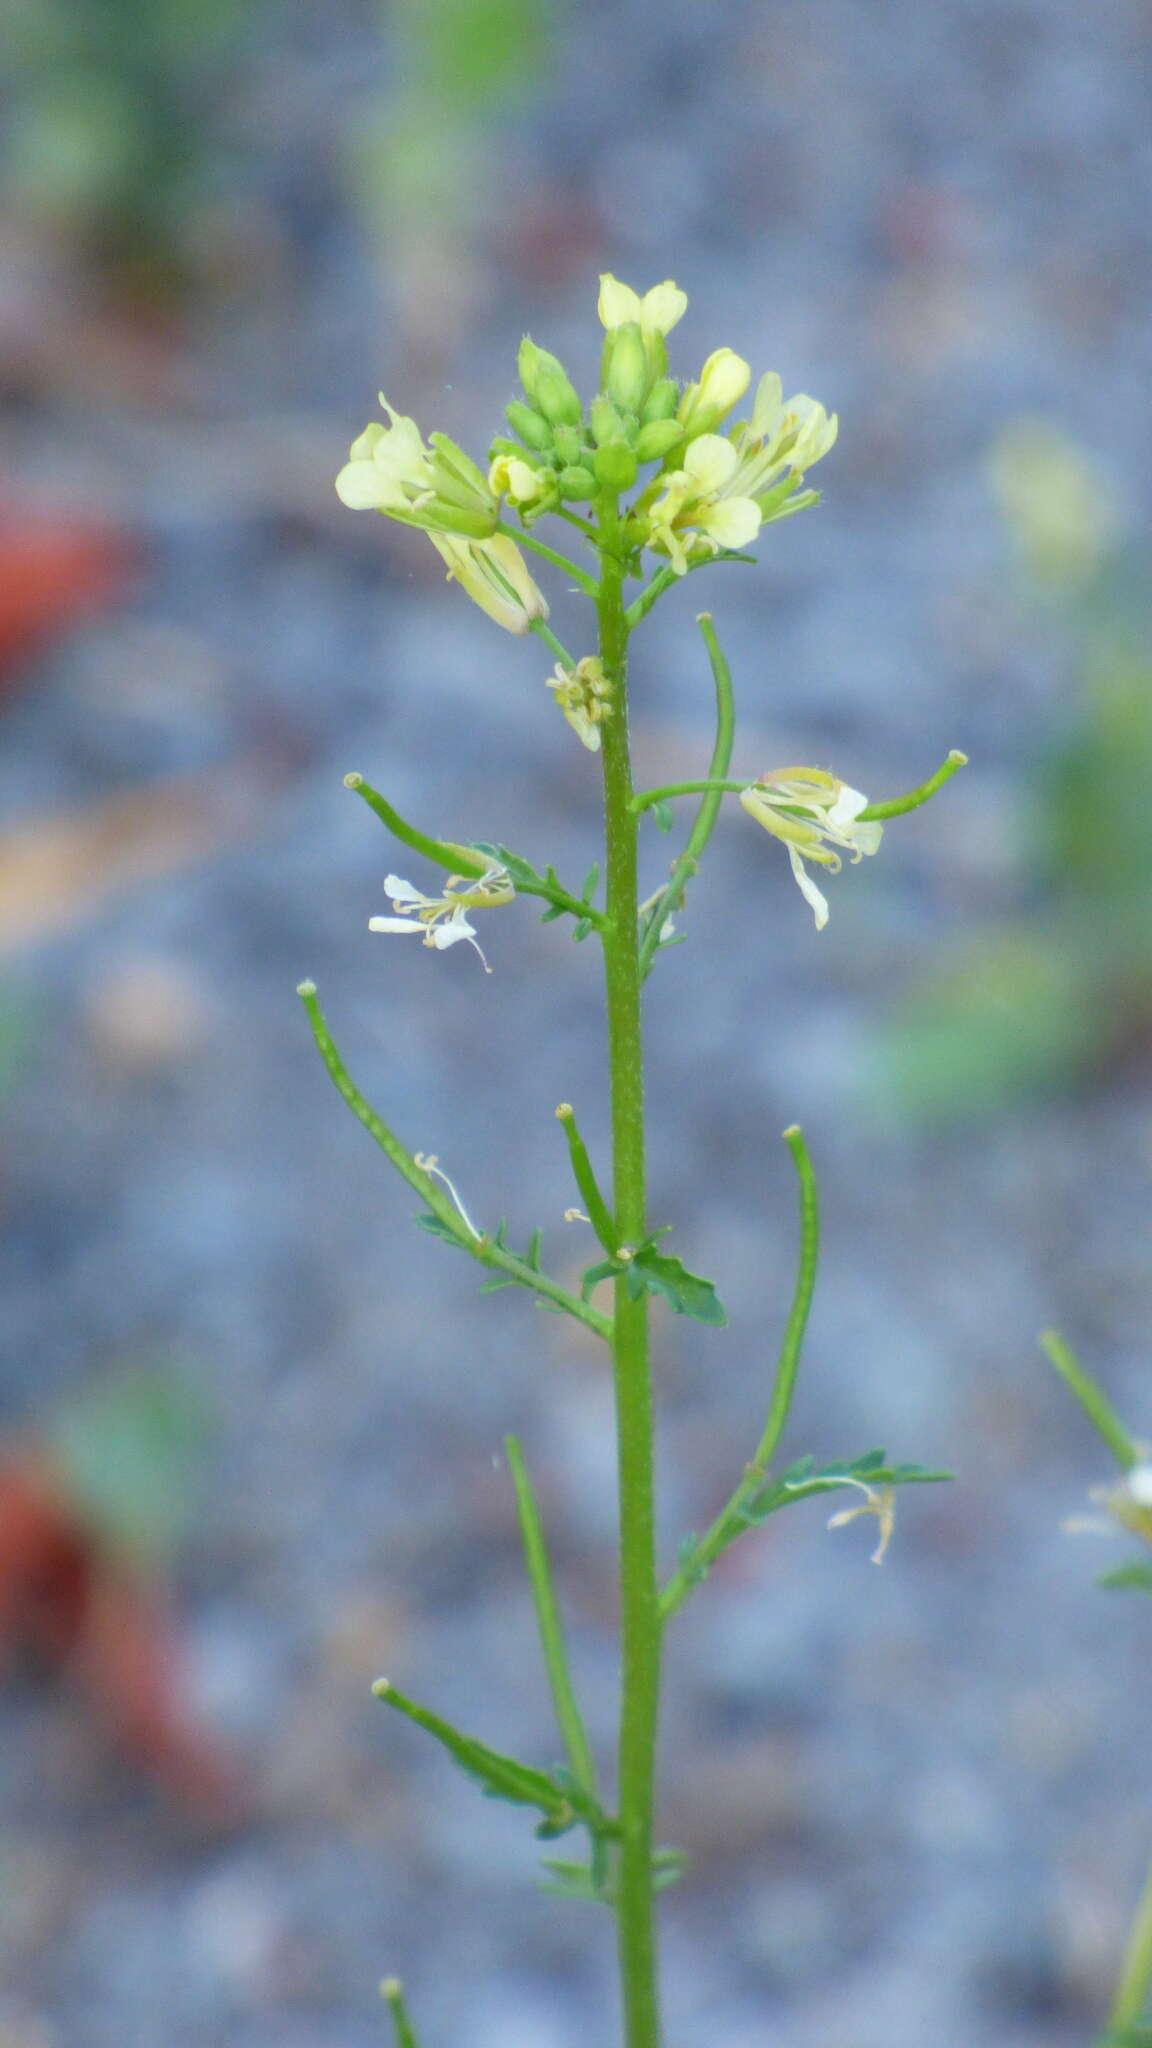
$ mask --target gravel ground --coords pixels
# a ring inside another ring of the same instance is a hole
[[[728,1333],[660,1325],[665,1542],[707,1517],[751,1446],[790,1285],[795,1199],[780,1128],[804,1123],[825,1192],[826,1257],[791,1443],[836,1458],[872,1445],[957,1471],[957,1485],[906,1497],[888,1563],[874,1571],[866,1533],[802,1508],[733,1556],[675,1628],[666,1737],[667,1836],[690,1850],[691,1879],[668,1899],[669,2047],[1084,2048],[1100,2011],[1152,1832],[1145,1777],[1147,1623],[1091,1590],[1097,1553],[1060,1529],[1102,1467],[1084,1426],[1046,1380],[1034,1332],[1062,1321],[1134,1418],[1146,1412],[1150,1138],[1146,1072],[945,1132],[915,1129],[871,1093],[877,1030],[902,986],[971,925],[1030,902],[1014,816],[1029,763],[1072,699],[1070,649],[1022,617],[983,471],[989,441],[1021,412],[1050,416],[1107,464],[1135,527],[1148,509],[1150,11],[1136,0],[765,5],[643,5],[588,6],[560,25],[554,76],[502,135],[475,237],[465,345],[420,364],[393,297],[382,336],[370,249],[323,167],[369,37],[354,17],[265,24],[272,47],[220,115],[222,134],[277,106],[249,174],[294,252],[289,276],[201,324],[187,345],[195,395],[180,409],[76,391],[12,415],[10,472],[75,503],[118,508],[147,539],[148,568],[133,608],[70,639],[6,711],[0,794],[11,813],[58,811],[175,774],[215,791],[208,842],[158,879],[119,888],[9,964],[8,984],[35,1005],[36,1047],[6,1105],[0,1392],[13,1425],[125,1359],[181,1358],[216,1411],[214,1453],[178,1574],[189,1694],[241,1757],[251,1817],[225,1832],[182,1821],[114,1760],[71,1699],[23,1685],[4,1704],[0,2042],[10,2048],[362,2048],[383,2038],[375,1980],[402,1969],[428,2048],[569,2048],[616,2038],[608,1928],[534,1890],[530,1834],[367,1696],[379,1670],[501,1743],[546,1760],[556,1748],[519,1560],[502,1434],[522,1433],[554,1533],[594,1735],[610,1744],[614,1703],[609,1397],[596,1347],[509,1292],[477,1305],[473,1273],[407,1224],[410,1202],[326,1084],[292,991],[312,974],[353,1071],[411,1143],[439,1154],[478,1215],[542,1223],[560,1271],[585,1263],[552,1109],[568,1097],[603,1141],[596,960],[520,905],[490,922],[490,978],[464,948],[443,958],[367,936],[393,854],[340,777],[357,767],[438,830],[505,841],[575,877],[596,854],[595,768],[548,707],[538,646],[505,641],[441,583],[430,554],[332,507],[329,481],[376,390],[483,445],[525,326],[591,375],[595,270],[688,288],[682,362],[725,342],[842,412],[822,508],[769,534],[761,570],[724,569],[669,598],[637,647],[636,747],[646,782],[700,771],[710,689],[692,614],[712,603],[734,663],[744,761],[825,760],[870,792],[907,787],[955,743],[974,763],[937,805],[890,832],[884,858],[842,878],[820,940],[773,850],[732,816],[692,897],[689,944],[661,961],[650,1005],[653,1208],[729,1305]],[[179,1020],[145,1059],[125,1045],[124,995],[146,975]]]

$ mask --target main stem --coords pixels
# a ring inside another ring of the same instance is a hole
[[[1111,2027],[1118,2032],[1137,2024],[1144,2013],[1152,1981],[1152,1871],[1150,1869],[1132,1928],[1110,2016]]]
[[[661,1631],[655,1545],[653,1422],[646,1293],[633,1300],[622,1277],[616,1281],[613,1344],[619,1496],[619,1570],[621,1646],[621,1702],[618,1759],[620,1837],[616,1905],[626,2048],[659,2048],[660,2031],[652,1861],[655,1766],[659,1706]],[[613,712],[601,727],[605,809],[607,929],[603,934],[610,1070],[615,1220],[621,1246],[637,1245],[646,1234],[646,1177],[637,874],[637,820],[630,808],[632,789],[627,710],[627,623],[623,611],[623,566],[613,553],[619,532],[616,502],[606,498],[598,507],[604,549],[598,601],[600,656],[615,694]]]

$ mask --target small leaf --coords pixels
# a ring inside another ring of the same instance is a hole
[[[581,1277],[581,1300],[587,1302],[594,1287],[602,1280],[617,1276],[622,1269],[618,1261],[608,1258],[585,1269]]]
[[[578,1817],[570,1793],[559,1786],[549,1775],[485,1745],[398,1691],[388,1680],[379,1680],[372,1688],[374,1694],[432,1735],[466,1774],[479,1784],[486,1795],[509,1803],[535,1807],[545,1815],[541,1830],[555,1836],[576,1824]]]
[[[540,1263],[543,1232],[542,1228],[538,1226],[533,1231],[525,1256],[525,1262],[532,1271],[540,1271]]]
[[[593,927],[589,918],[583,917],[575,925],[572,935],[574,942],[579,943],[586,939]]]
[[[1140,1559],[1134,1559],[1099,1576],[1096,1581],[1097,1585],[1108,1590],[1137,1589],[1152,1593],[1152,1566]]]
[[[581,895],[584,901],[591,903],[598,887],[601,871],[599,862],[594,862],[590,868],[582,884]]]
[[[419,1227],[449,1243],[458,1246],[464,1244],[461,1232],[454,1230],[442,1219],[431,1212],[421,1212],[415,1216],[414,1220]]]
[[[724,1327],[727,1322],[727,1315],[711,1281],[690,1271],[680,1260],[672,1255],[658,1252],[649,1242],[638,1250],[626,1268],[628,1291],[635,1300],[643,1292],[659,1295],[666,1300],[674,1313],[687,1316],[710,1327]]]
[[[649,807],[654,821],[662,832],[667,833],[672,830],[674,822],[674,814],[671,804],[662,800],[653,804]]]

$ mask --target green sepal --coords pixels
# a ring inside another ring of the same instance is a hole
[[[1121,1590],[1134,1589],[1152,1593],[1152,1565],[1137,1557],[1098,1576],[1096,1584],[1105,1590]]]
[[[635,451],[639,463],[666,459],[683,438],[683,429],[679,422],[671,419],[650,421],[642,427],[637,438]]]
[[[633,1300],[645,1293],[658,1295],[665,1299],[675,1314],[687,1316],[709,1327],[725,1327],[728,1319],[713,1282],[692,1272],[676,1256],[657,1251],[653,1239],[639,1248],[624,1269],[628,1293]]]
[[[674,377],[658,377],[640,409],[640,420],[645,427],[653,426],[657,420],[670,420],[680,402],[680,387]]]
[[[384,1678],[372,1686],[373,1694],[432,1735],[462,1770],[480,1786],[486,1796],[513,1804],[534,1807],[544,1815],[535,1833],[542,1839],[553,1839],[582,1822],[601,1835],[613,1833],[613,1825],[592,1797],[571,1784],[493,1749],[400,1692]]]

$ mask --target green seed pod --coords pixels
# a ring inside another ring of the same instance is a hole
[[[579,424],[582,419],[581,401],[562,364],[556,356],[538,347],[529,337],[524,337],[518,355],[519,374],[527,397],[551,424]]]
[[[607,444],[596,452],[594,466],[598,482],[605,489],[617,493],[630,489],[636,478],[637,470],[637,457],[624,441],[616,441]]]
[[[511,427],[528,448],[548,453],[552,446],[552,431],[547,419],[520,400],[512,400],[505,408],[505,415]]]
[[[596,480],[591,470],[582,465],[571,465],[561,471],[558,480],[561,497],[585,502],[595,496],[597,487]]]
[[[610,330],[606,336],[602,358],[602,390],[623,409],[634,412],[639,409],[651,380],[650,369],[643,336],[639,324],[633,321],[624,323]]]
[[[643,424],[670,419],[675,415],[679,399],[679,388],[674,378],[662,377],[654,384],[642,407],[640,416]]]
[[[641,428],[636,443],[636,455],[640,462],[661,460],[683,439],[684,430],[680,423],[673,419],[661,419],[650,422]]]
[[[562,424],[556,427],[554,434],[554,445],[557,458],[561,466],[571,466],[581,463],[585,456],[585,442],[583,434],[574,426]]]

